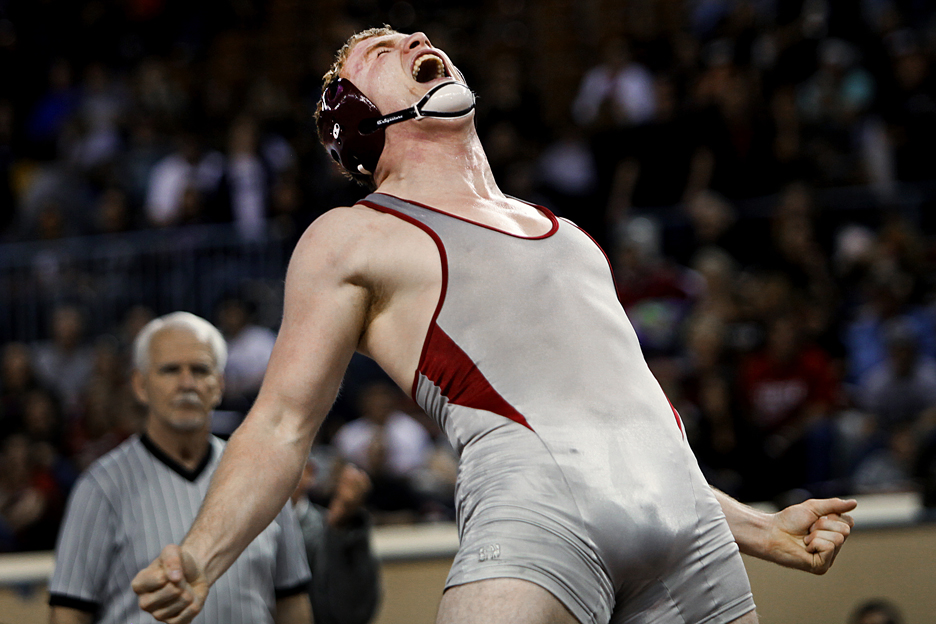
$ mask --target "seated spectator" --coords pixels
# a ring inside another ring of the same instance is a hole
[[[756,471],[759,491],[747,494],[758,500],[768,499],[789,490],[827,479],[830,471],[828,464],[830,440],[826,439],[828,418],[838,399],[839,387],[830,357],[817,346],[806,341],[798,317],[788,314],[774,320],[769,326],[767,342],[764,348],[743,360],[738,370],[740,402],[746,418],[748,440],[742,445],[750,450],[749,468]]]
[[[907,319],[897,318],[888,323],[885,330],[885,337],[888,355],[886,360],[869,370],[858,382],[858,405],[873,415],[880,429],[887,431],[895,426],[915,421],[925,409],[936,406],[936,359],[919,353],[917,345],[919,339],[916,326]]]
[[[48,159],[55,155],[58,141],[63,130],[80,103],[79,91],[74,85],[72,64],[67,59],[59,57],[49,64],[47,90],[37,101],[28,115],[25,130],[30,149],[37,158]]]
[[[925,46],[920,37],[910,29],[896,32],[890,39],[891,72],[895,83],[894,87],[881,94],[884,113],[889,126],[889,135],[893,143],[896,178],[903,181],[917,181],[932,180],[936,166],[936,158],[932,146],[936,140],[936,75],[933,70],[932,55],[927,55]]]
[[[88,382],[92,373],[94,356],[92,347],[85,343],[85,323],[84,312],[76,305],[66,304],[58,307],[53,311],[51,323],[51,340],[35,344],[33,351],[33,362],[39,382],[55,391],[61,398],[66,411],[71,412],[77,408],[81,394]]]
[[[826,184],[851,184],[867,182],[861,163],[855,155],[859,153],[862,124],[874,100],[876,86],[873,76],[858,64],[858,51],[853,45],[843,40],[830,38],[821,42],[818,49],[820,65],[817,71],[799,86],[797,102],[805,126],[806,150]]]
[[[12,342],[4,346],[0,355],[0,441],[6,436],[20,429],[22,425],[26,399],[30,392],[40,387],[35,375],[28,347],[24,343]]]
[[[365,470],[375,484],[369,502],[377,510],[390,512],[399,511],[417,511],[422,503],[411,481],[416,471],[425,465],[432,450],[431,438],[425,428],[410,416],[400,409],[401,392],[387,382],[379,381],[364,387],[359,397],[360,417],[342,426],[335,435],[333,443],[342,457]]]
[[[873,268],[864,284],[865,300],[856,311],[855,317],[845,328],[843,340],[846,351],[849,379],[856,382],[876,366],[885,361],[887,357],[885,329],[889,320],[899,316],[914,327],[917,338],[917,347],[920,354],[936,358],[936,318],[932,311],[913,303],[914,278],[909,274],[900,270],[884,271],[887,261],[879,262],[878,271]]]
[[[79,475],[71,461],[67,458],[68,450],[65,438],[65,425],[59,402],[50,392],[38,389],[34,389],[26,397],[22,431],[31,442],[34,463],[43,471],[52,475],[59,491],[64,495],[68,493]]]
[[[689,324],[686,340],[687,354],[679,396],[671,397],[682,418],[688,439],[704,473],[711,484],[732,495],[736,495],[741,481],[736,469],[738,448],[735,402],[733,396],[732,371],[728,364],[726,339],[728,327],[723,318],[711,314],[697,316]]]
[[[654,78],[646,67],[634,60],[626,42],[620,38],[609,39],[602,47],[600,62],[585,73],[573,104],[572,111],[575,122],[584,127],[613,125],[617,127],[644,123],[652,120],[655,112]]]
[[[145,205],[146,216],[150,223],[159,227],[176,225],[182,223],[196,223],[208,221],[229,221],[228,207],[219,199],[219,192],[224,172],[224,156],[218,152],[206,150],[198,136],[192,132],[183,132],[176,138],[177,150],[155,164],[150,172]]]
[[[276,338],[275,332],[254,322],[254,312],[252,304],[239,297],[227,297],[219,304],[217,314],[218,326],[227,341],[228,355],[227,365],[224,372],[226,381],[222,408],[245,414],[252,404],[259,391]]]
[[[888,601],[883,599],[873,599],[865,602],[856,607],[849,619],[849,624],[903,624],[903,619],[899,609],[895,605]]]
[[[918,445],[914,429],[910,424],[904,423],[894,427],[885,438],[885,443],[876,447],[859,462],[852,475],[852,488],[857,493],[872,493],[913,491],[917,488],[914,476],[915,461],[918,454]]]
[[[71,425],[68,435],[68,443],[74,463],[80,470],[84,470],[95,460],[110,451],[131,435],[138,432],[142,427],[143,412],[133,396],[127,372],[130,366],[129,353],[121,353],[119,340],[111,336],[105,336],[98,339],[95,344],[93,373],[83,393],[78,417]]]
[[[302,533],[312,577],[309,590],[314,622],[318,624],[367,624],[375,614],[380,594],[379,564],[371,549],[371,520],[363,505],[372,485],[365,472],[350,464],[343,464],[338,467],[327,508],[311,503],[308,492],[317,484],[316,463],[310,454],[299,483],[291,498],[292,503]]]
[[[678,331],[695,301],[704,289],[704,282],[699,275],[680,266],[663,256],[660,249],[659,228],[650,218],[639,217],[630,220],[619,235],[614,256],[615,260],[615,280],[618,297],[632,322],[646,356],[671,353],[677,346]]]
[[[14,434],[0,444],[0,550],[15,551],[48,550],[53,549],[62,511],[62,494],[58,489],[51,474],[34,463],[31,443],[26,435]]]
[[[242,239],[246,241],[253,241],[261,239],[266,231],[267,208],[272,180],[271,171],[259,153],[259,132],[255,120],[243,115],[231,124],[225,174],[231,201],[231,209],[233,220]]]

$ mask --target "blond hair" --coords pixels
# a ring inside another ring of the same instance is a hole
[[[328,71],[324,74],[322,82],[322,92],[324,93],[332,82],[338,79],[341,71],[355,45],[364,40],[375,37],[400,34],[388,25],[367,29],[354,34],[345,43],[339,50],[336,55],[335,59]],[[316,107],[315,114],[316,125],[320,116],[322,104],[320,99]]]

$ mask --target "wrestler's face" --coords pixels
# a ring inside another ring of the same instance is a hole
[[[348,79],[378,107],[383,115],[410,107],[415,103],[432,87],[440,82],[454,80],[464,83],[464,79],[444,52],[432,47],[426,35],[422,33],[407,35],[396,33],[365,39],[354,45],[339,75]]]

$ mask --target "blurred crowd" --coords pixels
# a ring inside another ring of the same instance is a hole
[[[368,192],[343,178],[318,146],[312,117],[322,76],[345,37],[361,28],[385,23],[404,31],[422,30],[457,63],[478,95],[477,125],[501,188],[582,224],[609,253],[620,295],[653,370],[676,408],[709,481],[749,502],[865,492],[919,490],[936,507],[936,143],[936,8],[922,0],[494,0],[463,2],[352,0],[0,0],[0,273],[6,253],[83,236],[87,244],[146,231],[179,231],[206,223],[230,224],[244,243],[277,237],[290,246],[314,217],[335,205],[348,205]],[[48,310],[49,324],[40,340],[7,335],[0,343],[0,551],[52,548],[65,497],[79,472],[140,428],[141,412],[128,388],[129,346],[142,324],[168,311],[135,304],[115,318],[102,318],[94,300],[63,299]],[[321,478],[313,495],[326,499],[335,465],[350,460],[368,471],[375,485],[370,503],[380,521],[451,518],[456,463],[435,426],[363,358],[356,358],[316,446]],[[218,430],[229,433],[255,396],[277,328],[257,316],[256,302],[241,293],[219,299],[211,317],[229,340],[230,359]],[[0,303],[14,299],[13,283],[0,277]]]

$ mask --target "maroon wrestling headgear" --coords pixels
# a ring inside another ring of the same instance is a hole
[[[444,82],[433,87],[412,107],[384,115],[350,80],[339,78],[328,85],[323,93],[318,121],[318,129],[322,142],[332,158],[356,179],[368,183],[373,182],[372,176],[384,147],[386,126],[412,119],[427,117],[453,119],[467,115],[475,108],[475,97],[467,86],[457,81]]]
[[[320,137],[329,155],[356,179],[369,183],[384,146],[385,134],[383,127],[367,134],[361,132],[360,125],[363,120],[381,117],[381,112],[350,80],[339,78],[329,84],[322,95],[320,112],[317,125]]]

